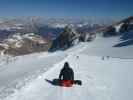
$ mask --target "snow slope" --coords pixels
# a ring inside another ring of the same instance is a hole
[[[34,78],[21,88],[20,89],[14,88],[14,93],[13,93],[5,98],[1,99],[2,100],[70,100],[103,100],[132,100],[133,96],[132,97],[133,89],[133,79],[131,78],[133,71],[133,59],[130,59],[133,57],[132,52],[133,46],[130,46],[119,48],[112,47],[117,43],[119,43],[118,38],[110,38],[106,39],[100,38],[98,37],[95,42],[86,43],[78,45],[64,52],[56,52],[55,56],[54,57],[59,56],[56,58],[60,58],[60,56],[64,56],[55,63],[54,64],[52,68],[51,68],[46,72],[38,74],[38,77]],[[84,85],[80,86],[74,85],[75,86],[69,88],[54,86],[45,81],[45,79],[47,79],[51,80],[58,77],[60,70],[62,67],[65,61],[69,62],[71,67],[74,69],[75,75],[75,79],[77,79],[82,80],[83,84]],[[53,62],[53,56],[52,56],[50,61],[46,61],[48,62],[48,64]],[[39,56],[41,61],[42,58],[43,60],[48,58],[44,58],[43,56]],[[40,66],[40,64],[45,64],[43,63],[37,62],[38,66]],[[32,61],[28,63],[30,64]],[[104,55],[104,60],[103,58]]]
[[[133,81],[132,78],[131,79],[133,67],[132,68],[133,60],[123,60],[115,58],[111,58],[107,60],[102,60],[101,57],[92,56],[92,57],[87,55],[81,54],[79,54],[79,59],[77,59],[76,55],[72,55],[68,57],[63,61],[55,65],[52,69],[45,73],[41,75],[36,79],[31,82],[26,86],[24,87],[19,91],[18,91],[14,94],[8,97],[6,100],[54,100],[69,100],[67,99],[74,100],[83,100],[87,99],[96,100],[132,100],[132,96],[133,90],[132,85]],[[53,86],[45,81],[45,79],[49,79],[51,80],[58,77],[58,75],[65,61],[71,62],[70,63],[71,67],[74,69],[75,73],[75,79],[79,79],[83,81],[83,85],[81,86],[75,86],[71,88],[66,88]]]
[[[0,100],[11,94],[15,92],[16,89],[19,89],[25,85],[30,81],[33,79],[34,79],[40,74],[46,72],[49,68],[53,67],[54,64],[59,62],[63,60],[64,58],[68,56],[68,52],[70,54],[72,54],[74,49],[75,51],[77,48],[81,48],[85,45],[80,44],[71,49],[66,52],[62,52],[60,51],[53,53],[41,52],[43,53],[37,53],[29,55],[22,56],[10,58],[8,57],[1,57],[0,64]]]
[[[116,45],[125,41],[121,41],[120,38],[121,37],[111,37],[107,38],[97,37],[98,38],[94,41],[87,44],[87,49],[82,52],[83,53],[84,53],[91,56],[110,56],[116,58],[122,58],[129,59],[133,59],[133,55],[132,50],[133,52],[133,45],[129,45],[120,47],[113,47]]]
[[[52,67],[54,63],[56,63],[60,61],[66,56],[65,54],[61,55],[61,53],[59,53],[60,55],[43,53],[37,53],[39,54],[34,54],[23,56],[12,58],[8,59],[8,62],[9,63],[2,63],[7,61],[3,61],[1,62],[0,71],[0,98],[2,98],[10,94],[11,93],[13,93],[15,88],[19,89],[20,88],[26,84],[27,82],[36,77],[40,74],[45,72],[46,71],[51,67]]]

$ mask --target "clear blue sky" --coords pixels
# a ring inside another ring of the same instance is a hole
[[[88,16],[95,17],[124,17],[128,16],[133,15],[133,0],[0,0],[0,16],[10,17],[11,16],[37,16],[56,17],[84,17]]]

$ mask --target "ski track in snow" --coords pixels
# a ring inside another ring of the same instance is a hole
[[[49,56],[48,58],[41,55],[39,57],[38,55],[39,61],[43,59],[53,59],[53,57],[58,58],[59,58],[59,62],[55,61],[50,69],[44,73],[40,73],[38,77],[34,78],[20,89],[16,89],[14,93],[1,100],[70,100],[122,100],[132,100],[133,86],[132,88],[133,81],[131,78],[133,70],[133,59],[124,59],[133,57],[132,54],[132,46],[126,47],[121,49],[111,47],[117,43],[116,38],[109,38],[105,43],[105,39],[99,39],[99,38],[95,41],[90,43],[86,43],[78,45],[64,52],[63,53],[59,51],[54,54],[50,55]],[[82,80],[83,84],[84,85],[80,86],[74,85],[73,87],[67,88],[63,87],[53,86],[45,81],[45,79],[47,79],[51,80],[55,78],[58,78],[59,73],[62,67],[67,60],[70,64],[70,66],[74,69],[75,75],[75,79]],[[104,59],[101,58],[105,55]],[[63,57],[60,58],[62,55]],[[106,57],[109,56],[109,58]],[[51,61],[48,62],[51,63]]]

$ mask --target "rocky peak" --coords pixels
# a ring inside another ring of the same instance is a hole
[[[50,50],[52,50],[55,49],[53,50],[58,49],[64,49],[68,48],[73,45],[73,41],[78,38],[78,33],[74,30],[75,29],[69,26],[67,26],[65,27],[63,32],[59,34],[59,36],[53,41],[52,46]]]

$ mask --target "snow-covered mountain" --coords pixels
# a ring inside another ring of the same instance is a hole
[[[102,32],[103,30],[102,34],[103,32],[103,36],[107,37],[108,36],[112,36],[121,35],[126,32],[130,32],[133,31],[133,16],[132,16],[130,17],[129,17],[119,22],[115,23],[112,25],[103,29]]]
[[[96,36],[94,41],[90,42],[82,42],[76,41],[80,36],[74,28],[65,27],[65,30],[58,35],[58,38],[56,38],[55,46],[59,47],[64,46],[62,47],[68,46],[72,43],[76,42],[75,45],[64,51],[58,51],[51,53],[45,51],[48,43],[47,39],[40,36],[34,33],[17,33],[11,34],[5,39],[0,44],[0,50],[3,51],[0,57],[0,100],[61,100],[84,100],[88,99],[93,100],[132,100],[133,96],[133,90],[132,86],[133,82],[132,78],[133,72],[133,52],[132,54],[133,48],[132,21],[132,17],[114,24],[109,27],[103,28],[99,31],[96,30]],[[83,84],[81,86],[75,85],[73,87],[67,88],[63,87],[55,86],[45,81],[45,79],[52,80],[58,77],[61,69],[66,61],[70,64],[74,71],[74,75],[76,80],[81,80]],[[14,55],[23,54],[26,52],[32,53],[32,54],[28,55],[24,55],[18,56],[13,57],[8,55],[3,55],[4,52],[8,54],[16,54]],[[108,38],[103,37],[99,32],[104,33]],[[44,50],[44,52],[36,53],[31,52],[37,51]],[[93,37],[94,34],[91,33]]]
[[[49,44],[51,44],[50,40],[51,41],[53,41],[55,39],[60,37],[61,39],[62,38],[62,36],[58,36],[63,33],[65,27],[70,25],[71,26],[73,27],[72,30],[73,31],[75,30],[76,32],[70,32],[71,35],[71,33],[78,34],[79,36],[79,33],[85,33],[84,37],[82,34],[82,38],[86,38],[89,35],[85,36],[88,31],[88,33],[91,31],[96,29],[101,26],[99,25],[93,24],[88,22],[84,22],[88,20],[83,20],[65,19],[47,19],[39,17],[21,17],[19,18],[9,18],[1,19],[0,26],[0,50],[2,55],[4,54],[19,55],[23,54],[27,54],[44,50],[48,50]],[[48,43],[41,44],[30,39],[30,38],[26,38],[24,34],[29,34],[29,37],[31,36],[31,33],[35,33],[37,34],[33,36],[39,38],[41,42],[42,39]],[[77,38],[76,34],[76,37],[72,36],[73,34],[69,37],[72,39],[68,39],[72,42],[73,45],[73,38]],[[61,43],[59,40],[59,44],[63,43],[65,37],[62,39],[61,40]],[[74,40],[74,43],[79,42],[76,39],[76,42]],[[83,40],[87,40],[89,39],[85,39]],[[38,49],[34,48],[37,47]],[[69,35],[69,32],[68,33]]]
[[[31,41],[31,39],[23,38],[24,37],[22,34],[36,33],[42,37],[38,39],[42,40],[43,37],[45,42],[46,41],[50,43],[47,44],[51,44],[49,41],[54,41],[52,42],[52,47],[50,48],[56,47],[53,49],[58,48],[67,48],[67,43],[69,44],[68,48],[74,44],[76,44],[81,41],[83,42],[90,41],[94,40],[98,32],[96,31],[102,29],[101,33],[106,37],[109,36],[114,36],[121,35],[121,39],[125,38],[126,37],[131,38],[132,35],[133,25],[132,17],[130,17],[119,22],[115,23],[108,27],[106,27],[106,25],[93,23],[88,20],[84,20],[60,19],[45,19],[38,17],[31,17],[27,18],[20,18],[6,19],[0,22],[0,42],[1,40],[0,49],[1,51],[7,54],[13,54],[17,55],[20,53],[21,50],[22,54],[27,54],[33,52],[38,50],[34,46],[30,46],[30,42],[31,44],[37,44],[32,42]],[[64,32],[66,26],[71,26],[71,27],[70,31]],[[48,47],[44,44],[46,46],[39,46],[39,51],[42,51],[40,48],[41,47],[46,50],[48,50]],[[25,43],[29,45],[23,47],[22,44]],[[15,34],[20,32],[21,36],[17,35]],[[18,38],[14,41],[11,40],[14,40],[11,38]],[[21,45],[24,49],[23,51],[22,47],[20,50]],[[14,53],[16,52],[19,52],[18,54]],[[22,42],[20,38],[24,39],[22,40]],[[28,48],[31,47],[30,49]],[[6,47],[6,51],[5,49]]]
[[[1,55],[7,54],[16,56],[17,55],[22,55],[32,53],[34,52],[47,51],[50,45],[50,42],[42,37],[34,33],[25,33],[27,34],[21,33],[18,33],[14,34],[10,36],[6,39],[5,39],[0,43],[1,51]]]
[[[133,55],[132,51],[133,51],[132,25],[131,20],[123,21],[106,28],[106,30],[110,29],[117,33],[117,36],[105,38],[101,36],[101,35],[97,33],[94,41],[81,43],[79,41],[79,37],[82,36],[76,32],[78,31],[73,28],[65,27],[65,30],[59,34],[54,46],[61,47],[69,46],[69,49],[62,51],[58,51],[51,53],[45,51],[50,46],[49,41],[41,36],[34,33],[17,33],[11,34],[5,39],[0,43],[1,56],[0,57],[0,100],[53,100],[51,99],[58,100],[83,100],[87,99],[96,100],[132,100],[133,96],[132,95],[133,90],[132,86],[133,82],[131,78],[133,71],[132,64],[133,66]],[[81,80],[83,84],[80,86],[75,85],[69,88],[54,86],[47,82],[45,79],[52,80],[55,78],[58,78],[59,73],[62,67],[67,60],[73,69],[75,74],[75,79]],[[3,54],[23,55],[24,56],[20,56],[14,57],[6,56]],[[27,55],[22,54],[32,53],[37,51],[38,52],[33,54]],[[108,31],[108,34],[113,33],[112,31]],[[127,27],[125,29],[125,22]],[[70,46],[74,43],[73,47]],[[45,52],[39,52],[43,51]]]
[[[117,47],[113,47],[120,42],[118,37],[114,37],[104,38],[97,35],[95,41],[91,42],[81,43],[65,51],[59,51],[52,53],[39,53],[28,55],[17,57],[13,62],[9,62],[8,65],[1,66],[0,71],[0,99],[3,100],[52,100],[50,99],[59,100],[83,100],[87,99],[98,100],[132,100],[133,96],[132,95],[133,90],[132,86],[133,82],[131,77],[133,72],[133,67],[132,69],[133,61],[133,45],[115,48]],[[75,79],[81,80],[83,84],[80,86],[75,85],[69,88],[54,86],[44,80],[47,79],[51,80],[58,77],[60,71],[66,61],[68,62],[73,69],[75,74]]]
[[[96,33],[89,31],[85,31],[87,30],[83,31],[80,31],[76,28],[70,25],[71,26],[66,26],[63,30],[57,37],[57,38],[54,39],[52,43],[52,45],[49,51],[64,50],[69,48],[74,45],[78,44],[80,42],[86,42],[94,40],[96,37]],[[89,28],[87,29],[89,30]]]
[[[82,32],[89,32],[106,25],[98,23],[94,21],[93,23],[90,18],[82,19],[83,18],[75,19],[77,18],[73,19],[75,18],[70,19],[68,18],[69,19],[61,18],[58,19],[54,18],[56,19],[39,17],[32,16],[34,17],[26,17],[10,18],[0,18],[1,21],[0,26],[0,40],[2,40],[6,38],[11,34],[18,33],[38,33],[42,36],[46,38],[52,39],[56,37],[59,33],[61,33],[64,28],[69,25],[70,25],[77,29],[77,31]]]

